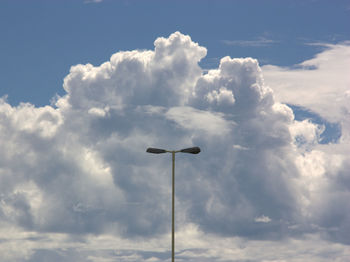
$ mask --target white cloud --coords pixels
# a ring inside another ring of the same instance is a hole
[[[76,238],[72,239],[66,234],[49,234],[34,232],[23,232],[12,228],[5,232],[10,240],[0,247],[3,262],[14,261],[47,261],[48,256],[53,261],[119,261],[123,262],[130,261],[169,261],[169,234],[157,239],[137,240],[132,241],[109,235],[89,236],[83,239]],[[236,237],[218,238],[212,235],[205,234],[191,225],[176,233],[177,244],[176,259],[184,261],[234,261],[289,261],[293,262],[304,261],[318,261],[325,262],[331,259],[338,262],[345,262],[350,255],[348,246],[322,240],[319,235],[308,234],[302,238],[291,239],[287,241],[249,240]],[[16,248],[21,244],[21,249]]]
[[[271,222],[271,219],[268,217],[263,215],[259,217],[257,217],[253,220],[256,222],[264,223],[268,223]]]
[[[85,0],[84,3],[88,4],[93,3],[98,4],[96,3],[100,3],[104,0]]]
[[[94,108],[89,109],[88,112],[89,114],[99,117],[105,117],[108,112],[109,108],[108,107],[105,109],[93,107]]]
[[[268,46],[273,44],[278,43],[278,41],[266,38],[267,37],[258,37],[257,39],[253,40],[223,40],[222,42],[227,45],[234,46],[240,46],[261,47]]]
[[[222,114],[199,110],[191,107],[173,107],[166,112],[166,117],[171,120],[175,121],[181,128],[195,131],[197,133],[202,131],[207,134],[213,136],[223,136],[227,135],[234,124],[227,121],[223,118]]]
[[[294,122],[289,128],[292,136],[295,138],[295,142],[299,148],[305,147],[305,150],[309,150],[313,147],[319,142],[321,133],[324,131],[324,127],[322,126],[317,125],[313,123],[309,120],[305,120],[301,121],[294,121]]]
[[[323,129],[308,121],[296,122],[291,127],[291,133],[297,137],[299,133],[306,142],[308,152],[302,153],[304,149],[299,148],[301,154],[295,159],[302,178],[299,182],[301,187],[305,190],[302,194],[303,209],[313,223],[317,224],[317,228],[325,233],[334,240],[349,243],[346,236],[350,233],[348,223],[350,215],[347,201],[350,190],[349,170],[350,140],[350,122],[349,118],[350,104],[349,90],[350,80],[348,76],[348,69],[350,65],[350,50],[349,41],[335,45],[327,44],[318,44],[325,47],[325,50],[309,60],[303,62],[295,68],[282,68],[275,66],[264,66],[263,70],[266,83],[273,88],[276,98],[282,102],[301,106],[314,112],[327,121],[341,123],[341,137],[338,143],[332,144],[319,145],[316,141]]]
[[[170,156],[146,154],[145,150],[149,145],[173,150],[193,145],[202,147],[199,155],[178,154],[176,169],[177,248],[184,261],[227,261],[235,257],[239,260],[264,261],[297,261],[297,252],[302,252],[304,260],[327,260],[319,248],[311,253],[305,253],[306,247],[325,247],[330,251],[327,258],[343,261],[347,251],[349,227],[348,218],[349,177],[348,152],[345,138],[337,144],[320,145],[318,138],[322,128],[309,121],[295,121],[292,109],[280,102],[286,102],[280,87],[271,83],[272,89],[266,85],[257,59],[222,57],[219,67],[204,73],[197,63],[206,55],[206,49],[193,42],[190,37],[177,32],[166,38],[157,38],[154,50],[118,52],[100,66],[74,65],[64,80],[65,95],[57,99],[55,106],[36,107],[30,104],[10,105],[2,98],[0,105],[0,191],[1,255],[8,261],[42,261],[48,256],[58,261],[70,259],[76,261],[163,261],[168,258],[170,209]],[[302,98],[299,104],[310,108],[325,117],[322,110],[309,100]],[[267,72],[269,83],[291,82],[277,73],[275,81]],[[331,110],[342,123],[346,122],[334,105]],[[19,253],[15,250],[14,245],[23,247]],[[303,138],[306,143],[298,143],[298,139]],[[263,69],[277,69],[270,66]],[[331,203],[340,203],[339,207]]]
[[[348,41],[337,45],[323,44],[326,50],[320,53],[313,58],[301,63],[294,69],[278,67],[269,65],[263,66],[264,77],[266,82],[274,91],[276,98],[280,101],[286,103],[303,106],[315,112],[330,122],[339,122],[342,124],[343,138],[349,139],[349,126],[350,98],[349,94],[350,78],[346,77],[350,63],[350,47]]]
[[[240,150],[248,150],[249,148],[241,146],[242,145],[233,145],[233,148]]]

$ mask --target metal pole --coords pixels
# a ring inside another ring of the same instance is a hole
[[[168,153],[172,153],[172,262],[176,261],[175,260],[175,153],[181,152],[184,153],[197,154],[201,151],[199,147],[190,147],[192,148],[187,148],[175,151],[175,150],[170,151],[168,150],[156,148],[147,148],[146,152],[156,154]]]
[[[175,151],[172,151],[172,262],[174,262],[174,258],[175,240],[175,222],[174,218],[175,208]]]

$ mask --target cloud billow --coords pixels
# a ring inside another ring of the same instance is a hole
[[[206,55],[206,49],[193,42],[190,37],[177,32],[166,38],[157,38],[154,51],[147,50],[119,52],[111,56],[110,60],[96,67],[90,64],[73,66],[64,80],[65,95],[56,99],[55,106],[36,107],[25,103],[13,108],[2,98],[0,105],[0,141],[2,153],[0,169],[1,185],[0,220],[33,231],[66,233],[76,235],[109,233],[127,238],[160,236],[169,232],[170,210],[170,155],[157,156],[144,153],[147,147],[177,149],[194,145],[203,148],[199,156],[177,154],[176,177],[178,228],[194,223],[202,232],[209,232],[219,236],[237,236],[253,239],[274,240],[317,231],[317,226],[330,240],[348,243],[342,233],[333,233],[335,228],[349,233],[348,210],[336,209],[337,216],[342,217],[338,228],[330,217],[325,215],[332,208],[330,203],[315,202],[315,188],[330,196],[332,189],[316,179],[334,171],[330,179],[340,194],[332,195],[332,200],[343,203],[350,190],[345,186],[341,192],[339,181],[348,182],[348,166],[344,165],[346,157],[340,154],[330,165],[323,162],[328,153],[311,149],[317,142],[317,126],[310,122],[295,120],[292,108],[275,100],[273,90],[266,85],[257,59],[222,57],[219,67],[204,73],[197,63]],[[298,135],[304,138],[309,147],[299,146],[295,139]],[[313,165],[315,159],[319,159],[319,166]]]

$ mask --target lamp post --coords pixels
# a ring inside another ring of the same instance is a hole
[[[174,262],[175,239],[175,153],[180,153],[178,152],[184,153],[197,154],[201,151],[199,147],[190,147],[192,148],[187,148],[179,150],[169,150],[154,148],[148,148],[145,152],[156,154],[167,153],[171,153],[172,155],[172,262]]]

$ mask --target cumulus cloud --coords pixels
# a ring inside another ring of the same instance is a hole
[[[299,147],[299,152],[305,152],[295,158],[302,178],[299,182],[306,188],[303,199],[305,216],[314,223],[314,228],[324,233],[328,238],[349,244],[349,240],[346,236],[350,233],[349,228],[349,219],[350,215],[348,201],[350,189],[349,176],[350,172],[348,163],[350,153],[349,118],[350,106],[349,88],[350,80],[347,74],[349,66],[350,50],[349,41],[337,44],[314,44],[323,46],[325,50],[309,60],[305,61],[293,68],[283,68],[268,65],[263,67],[264,76],[268,84],[273,88],[276,98],[282,102],[307,108],[328,122],[339,124],[341,128],[341,136],[337,143],[324,144],[320,145],[316,141],[325,128],[312,123],[312,119],[303,121],[291,126],[291,131],[302,144],[307,147]],[[300,138],[298,134],[304,133]]]
[[[318,144],[322,127],[310,120],[296,121],[293,110],[284,103],[293,104],[293,100],[283,100],[282,88],[275,83],[282,82],[282,75],[276,74],[277,80],[267,73],[270,87],[266,84],[257,59],[223,57],[218,68],[203,72],[198,63],[208,52],[188,36],[176,32],[167,38],[156,38],[154,50],[116,52],[107,62],[96,67],[90,64],[73,66],[64,80],[65,95],[57,98],[54,106],[36,107],[30,104],[9,105],[4,97],[0,102],[0,145],[2,157],[0,161],[0,222],[11,231],[2,230],[4,248],[0,249],[7,261],[41,261],[46,255],[60,260],[71,256],[76,261],[109,261],[164,261],[167,257],[170,211],[170,155],[153,155],[144,153],[148,146],[173,149],[199,145],[203,151],[197,156],[177,154],[176,179],[176,210],[179,254],[188,262],[199,256],[202,261],[231,260],[236,254],[242,260],[262,261],[242,250],[266,250],[262,240],[269,244],[276,240],[299,239],[287,246],[301,246],[300,240],[312,247],[316,243],[337,245],[336,255],[344,255],[348,241],[345,236],[349,234],[349,214],[346,200],[349,196],[349,161],[344,138],[337,144]],[[280,260],[289,256],[281,248],[281,254],[264,256],[267,261]],[[305,98],[306,103],[297,103],[329,118]],[[10,248],[13,243],[25,244],[21,254]],[[335,119],[344,120],[334,106]],[[211,252],[210,243],[220,243]],[[262,70],[278,70],[270,66]],[[231,244],[223,244],[228,238]],[[231,252],[230,245],[236,248]]]
[[[323,46],[325,50],[309,60],[302,62],[294,68],[286,68],[269,65],[263,66],[264,77],[267,83],[273,88],[276,98],[282,102],[305,107],[313,111],[330,122],[340,122],[343,127],[343,137],[349,137],[349,126],[350,98],[349,94],[350,78],[346,77],[350,63],[350,51],[349,42],[337,44],[317,44]],[[317,99],[314,95],[317,94]]]

